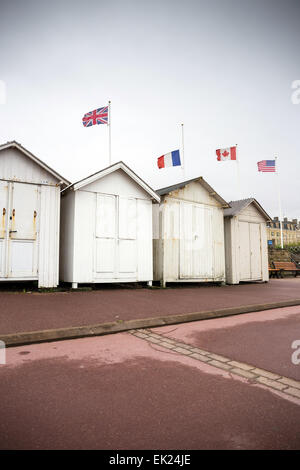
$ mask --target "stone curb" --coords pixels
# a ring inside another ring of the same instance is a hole
[[[105,323],[99,324],[78,326],[27,332],[22,332],[4,335],[0,333],[0,340],[4,341],[7,347],[11,347],[37,343],[64,340],[103,335],[117,333],[135,329],[150,328],[181,323],[217,318],[278,308],[300,305],[300,299],[291,300],[262,304],[250,305],[198,312],[183,314],[170,315],[158,317]]]

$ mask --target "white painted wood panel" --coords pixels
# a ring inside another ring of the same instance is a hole
[[[60,192],[59,187],[51,186],[43,186],[25,183],[7,182],[8,194],[6,225],[6,237],[3,241],[2,246],[1,278],[11,280],[38,280],[39,287],[55,287],[58,283],[59,230],[59,224]]]
[[[39,186],[30,184],[12,183],[12,202],[11,213],[10,215],[12,219],[10,224],[11,238],[17,240],[21,239],[24,240],[36,240],[39,223]]]
[[[152,271],[152,215],[151,211],[152,205],[151,201],[137,199],[120,196],[97,194],[96,219],[96,263],[94,277],[95,282],[103,280],[110,281],[123,281],[127,279],[134,280],[151,280],[153,276]]]
[[[7,234],[8,206],[8,183],[0,181],[0,278],[4,277],[5,273],[6,253],[7,242],[6,238]]]
[[[137,271],[138,269],[137,278],[140,281],[151,281],[153,278],[153,261],[152,238],[152,208],[153,206],[151,201],[143,199],[137,199]]]
[[[8,209],[8,183],[4,181],[0,181],[0,239],[4,239],[6,234],[7,217]]]
[[[9,148],[1,150],[0,159],[0,171],[1,179],[6,180],[40,184],[46,184],[55,185],[58,181],[55,177],[25,155],[19,150],[15,148]]]
[[[260,223],[249,223],[250,240],[251,260],[251,280],[257,280],[262,279],[262,265],[261,248],[261,244]]]
[[[60,220],[60,188],[55,186],[40,186],[40,202],[39,225],[39,246],[38,269],[38,276],[39,286],[52,288],[57,286],[59,281],[59,248]]]
[[[109,174],[104,177],[89,184],[88,184],[79,190],[84,191],[89,191],[95,193],[108,194],[121,196],[130,198],[134,198],[149,199],[148,193],[127,175],[122,169],[119,169]]]
[[[137,233],[137,202],[136,198],[127,198],[119,196],[118,201],[118,208],[119,230],[119,238],[124,239],[135,240]]]
[[[251,280],[251,265],[250,256],[251,258],[250,249],[250,241],[249,226],[248,222],[244,222],[240,221],[239,224],[239,253],[240,267],[239,265],[240,271],[240,280]]]
[[[97,279],[102,277],[105,278],[116,278],[116,242],[115,238],[111,239],[106,238],[102,239],[103,238],[96,238],[96,262],[95,273]]]
[[[261,239],[261,250],[262,270],[262,281],[268,282],[267,281],[269,280],[269,276],[268,265],[269,265],[268,260],[268,253],[267,232],[267,228],[265,220],[263,223],[260,223]]]
[[[96,237],[107,238],[116,238],[116,197],[112,195],[97,194],[96,207]]]
[[[180,277],[184,279],[211,279],[213,276],[213,246],[212,221],[212,210],[208,207],[185,202],[181,202],[180,223],[181,228],[180,247]]]
[[[72,282],[74,275],[74,245],[75,223],[75,192],[65,192],[61,198],[60,228],[60,253],[59,274],[59,278],[67,282]]]
[[[212,227],[213,249],[213,260],[212,264],[213,268],[213,278],[217,281],[224,281],[225,277],[225,256],[224,233],[224,221],[223,210],[217,207],[212,209]]]
[[[188,202],[204,204],[210,206],[221,207],[221,205],[214,196],[209,194],[207,190],[200,184],[196,182],[191,182],[184,187],[180,189],[172,191],[168,194],[167,198],[175,198],[184,201]]]
[[[5,249],[4,247],[5,243],[3,239],[0,239],[0,278],[4,277],[4,273],[5,259]]]
[[[118,168],[90,183],[69,189],[67,193],[74,193],[74,246],[73,253],[68,250],[66,264],[71,267],[62,271],[68,272],[68,282],[77,283],[101,283],[133,281],[149,281],[153,279],[152,240],[152,196],[130,176],[122,169]]]
[[[119,261],[117,277],[121,278],[132,278],[137,279],[137,245],[136,240],[130,240],[118,239],[118,261]]]
[[[179,265],[180,273],[180,278],[193,278],[193,264],[192,260],[193,252],[193,246],[194,242],[193,237],[193,205],[185,202],[186,203],[180,203],[180,267]]]
[[[9,277],[16,278],[33,278],[37,277],[37,263],[35,246],[31,241],[27,240],[11,240],[10,245],[9,273]]]
[[[226,281],[231,284],[236,284],[242,281],[255,281],[259,280],[264,281],[268,281],[268,256],[267,235],[266,222],[268,221],[266,214],[259,209],[255,202],[251,202],[245,209],[243,209],[233,217],[227,216],[225,218],[226,274]]]
[[[38,239],[39,221],[38,217],[39,205],[39,196],[38,187],[34,185],[19,183],[8,183],[9,208],[8,209],[6,229],[7,234],[5,251],[6,265],[4,272],[4,277],[17,279],[28,278],[33,279],[37,278],[38,254]]]
[[[75,219],[74,224],[74,239],[73,262],[73,276],[70,282],[76,282],[89,283],[94,281],[96,269],[95,271],[96,248],[95,245],[96,223],[96,213],[97,195],[93,193],[81,191],[76,191],[74,194],[74,215]]]
[[[113,195],[96,194],[96,237],[95,241],[96,249],[96,255],[95,278],[98,279],[117,278],[116,252],[117,250],[117,227],[116,223],[118,218],[117,213],[117,197]]]
[[[259,280],[268,281],[268,261],[266,227],[266,223],[251,223],[240,221],[236,217],[226,221],[226,279],[228,283],[233,284],[243,281]]]
[[[60,180],[57,174],[36,158],[14,146],[6,149],[1,149],[0,156],[0,178],[7,181],[1,182],[0,189],[4,184],[7,188],[7,205],[5,218],[0,221],[5,225],[5,236],[1,238],[1,233],[4,233],[0,224],[1,255],[0,264],[0,278],[7,280],[38,280],[39,287],[56,287],[58,283],[59,243],[60,185]],[[0,216],[3,216],[3,207]],[[0,195],[0,207],[1,205],[1,193]]]
[[[163,196],[159,209],[155,215],[155,229],[159,235],[159,239],[154,241],[154,280],[161,280],[163,284],[167,282],[214,281],[224,282],[225,278],[225,260],[224,237],[223,210],[221,202],[215,197],[216,193],[211,189],[211,193],[199,182],[193,182],[180,189],[171,191]]]

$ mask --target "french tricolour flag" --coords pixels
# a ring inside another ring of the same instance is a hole
[[[180,154],[179,150],[176,150],[159,157],[157,161],[158,167],[159,169],[169,167],[175,166],[179,166],[181,165]]]

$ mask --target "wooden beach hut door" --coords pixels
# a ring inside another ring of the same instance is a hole
[[[113,279],[135,279],[137,276],[137,200],[134,198],[128,198],[112,195],[97,194],[96,211],[96,231],[95,236],[96,248],[95,279]]]
[[[261,246],[261,241],[260,224],[256,223],[241,222],[240,220],[239,224],[240,240],[240,280],[258,280],[262,278],[262,269]]]
[[[6,275],[6,263],[7,241],[7,231],[8,209],[8,183],[0,180],[0,211],[1,211],[0,215],[1,219],[0,228],[0,278],[4,278]]]
[[[38,187],[34,185],[22,183],[18,183],[0,182],[0,208],[1,214],[0,237],[0,277],[5,278],[24,279],[37,279],[38,253],[38,222],[39,194]]]
[[[180,278],[185,279],[209,279],[213,277],[213,251],[212,228],[212,210],[199,204],[195,204],[184,202],[180,202]]]

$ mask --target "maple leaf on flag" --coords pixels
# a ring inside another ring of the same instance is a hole
[[[230,147],[216,150],[217,160],[220,161],[236,160],[236,146],[232,146],[234,147]]]

